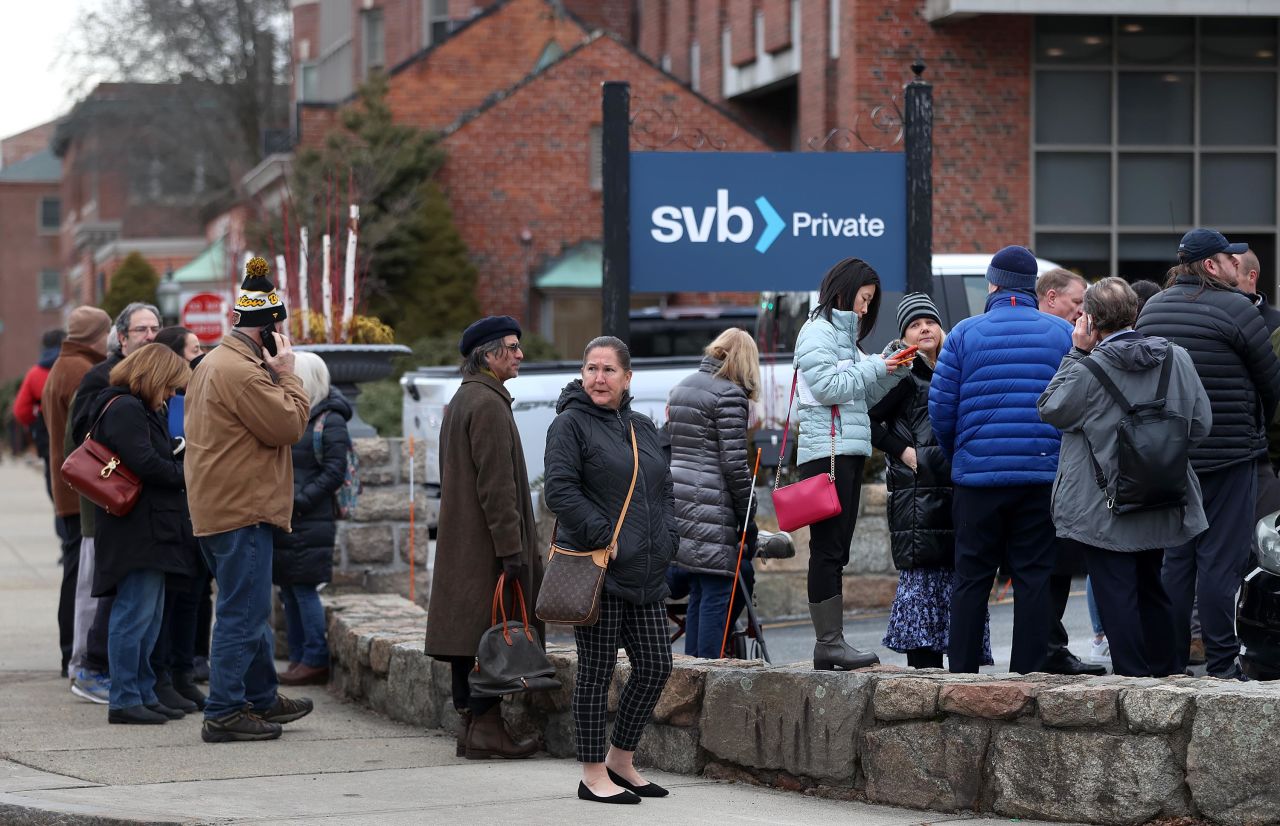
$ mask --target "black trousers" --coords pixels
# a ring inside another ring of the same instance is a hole
[[[1163,584],[1172,604],[1174,641],[1176,648],[1175,672],[1180,673],[1186,668],[1189,655],[1190,616],[1193,600],[1197,603],[1209,674],[1218,677],[1232,671],[1239,652],[1239,642],[1235,632],[1235,601],[1251,546],[1257,481],[1255,463],[1250,461],[1221,470],[1199,475],[1208,529],[1190,542],[1166,549],[1162,571]]]
[[[1078,566],[1072,564],[1082,554],[1077,543],[1068,543],[1058,538],[1057,559],[1054,571],[1050,577],[1049,584],[1052,609],[1052,619],[1050,624],[1048,653],[1049,659],[1068,655],[1069,637],[1063,621],[1068,604],[1072,582],[1072,570]]]
[[[99,597],[94,617],[88,631],[84,666],[91,671],[109,674],[109,629],[111,609],[114,603],[114,596]]]
[[[1162,583],[1161,573],[1164,551],[1159,549],[1136,552],[1112,551],[1065,539],[1085,554],[1100,617],[1107,634],[1114,675],[1163,677],[1175,673],[1174,639],[1168,632],[1173,619],[1171,605]]]
[[[203,583],[196,578],[166,582],[163,614],[160,632],[150,658],[152,669],[161,682],[175,673],[192,672],[198,620],[199,604]]]
[[[73,650],[75,595],[78,575],[81,538],[80,517],[78,513],[69,516],[57,517],[59,524],[58,533],[61,539],[61,556],[62,576],[57,614],[61,655],[61,668],[65,673]]]
[[[476,665],[476,658],[472,656],[436,656],[432,658],[450,663],[452,696],[454,706],[457,711],[470,710],[474,716],[480,716],[501,702],[501,697],[473,697],[470,692],[468,676]]]
[[[996,572],[1004,561],[1014,581],[1014,629],[1010,671],[1027,674],[1041,669],[1047,652],[1051,608],[1049,578],[1055,566],[1057,547],[1050,512],[1051,484],[981,488],[958,485],[954,486],[953,507],[956,552],[954,589],[952,594],[948,659],[952,673],[976,673],[979,668],[987,604]]]
[[[836,459],[835,487],[843,510],[836,516],[810,525],[810,555],[807,584],[809,602],[817,604],[842,593],[842,573],[850,558],[850,548],[857,520],[864,466],[866,457],[838,455]],[[828,473],[831,465],[830,457],[802,463],[798,468],[801,480]]]

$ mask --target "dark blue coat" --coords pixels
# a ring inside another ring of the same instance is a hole
[[[344,480],[351,441],[346,424],[353,414],[350,404],[340,392],[335,389],[312,410],[304,437],[291,448],[294,473],[294,508],[291,522],[292,533],[274,530],[273,582],[278,585],[310,585],[331,581],[336,530],[336,518],[333,496]],[[318,420],[324,417],[319,461],[314,442],[314,433]]]
[[[945,339],[930,387],[928,407],[932,428],[942,450],[952,461],[952,480],[957,484],[978,487],[1049,484],[1055,480],[1060,444],[1060,431],[1041,421],[1036,403],[1072,345],[1072,326],[1063,319],[1038,311],[1034,294],[1001,289],[988,297],[985,314],[962,320]]]

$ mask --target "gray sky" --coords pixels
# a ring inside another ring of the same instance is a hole
[[[0,77],[6,78],[0,94],[0,137],[7,137],[51,120],[66,112],[75,100],[68,92],[73,80],[66,75],[67,68],[58,60],[65,39],[82,7],[96,4],[97,0],[41,0],[21,15],[22,23],[0,25]]]

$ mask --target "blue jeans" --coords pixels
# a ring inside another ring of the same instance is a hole
[[[250,705],[262,712],[274,705],[278,684],[273,651],[273,634],[269,624],[271,610],[273,538],[271,526],[260,524],[200,538],[199,542],[206,561],[218,585],[218,591],[210,654],[209,694],[205,712],[205,719],[219,718]]]
[[[329,653],[326,640],[326,630],[323,606],[314,585],[282,585],[280,592],[285,611],[287,644],[290,661],[317,668],[327,668],[329,664]]]
[[[111,609],[108,639],[108,654],[111,668],[110,709],[120,709],[158,702],[154,691],[156,679],[150,664],[150,655],[160,631],[164,600],[164,572],[141,568],[130,572],[117,583],[117,593]]]
[[[685,651],[686,655],[718,659],[722,644],[727,644],[724,633],[727,614],[730,610],[730,599],[734,585],[734,576],[689,573],[690,592],[686,614],[685,635]],[[741,597],[741,589],[745,583],[749,592],[754,578],[752,564],[744,559],[741,570],[742,583],[738,585],[737,599],[733,600],[733,621],[737,619],[745,605]]]
[[[1092,577],[1086,577],[1086,596],[1087,606],[1091,621],[1092,628],[1095,636],[1101,636],[1105,633],[1095,597],[1092,582]]]

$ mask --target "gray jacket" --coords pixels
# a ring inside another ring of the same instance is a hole
[[[723,362],[706,356],[697,372],[680,381],[669,393],[668,412],[671,443],[671,472],[674,490],[676,520],[680,538],[675,564],[696,573],[729,575],[734,571],[738,544],[748,509],[752,483],[747,444],[748,400],[742,387],[715,374]]]
[[[1042,420],[1064,431],[1053,495],[1052,514],[1057,536],[1116,551],[1140,551],[1181,545],[1207,529],[1199,482],[1189,462],[1187,468],[1187,506],[1117,515],[1107,508],[1103,492],[1098,488],[1085,434],[1107,479],[1113,479],[1117,471],[1116,425],[1125,413],[1080,361],[1088,354],[1075,347],[1065,355],[1056,374],[1037,402]],[[1128,331],[1095,347],[1092,356],[1130,402],[1150,401],[1155,395],[1160,367],[1165,358],[1174,358],[1167,397],[1167,409],[1189,419],[1191,445],[1199,444],[1213,426],[1209,399],[1186,350],[1163,339]]]

